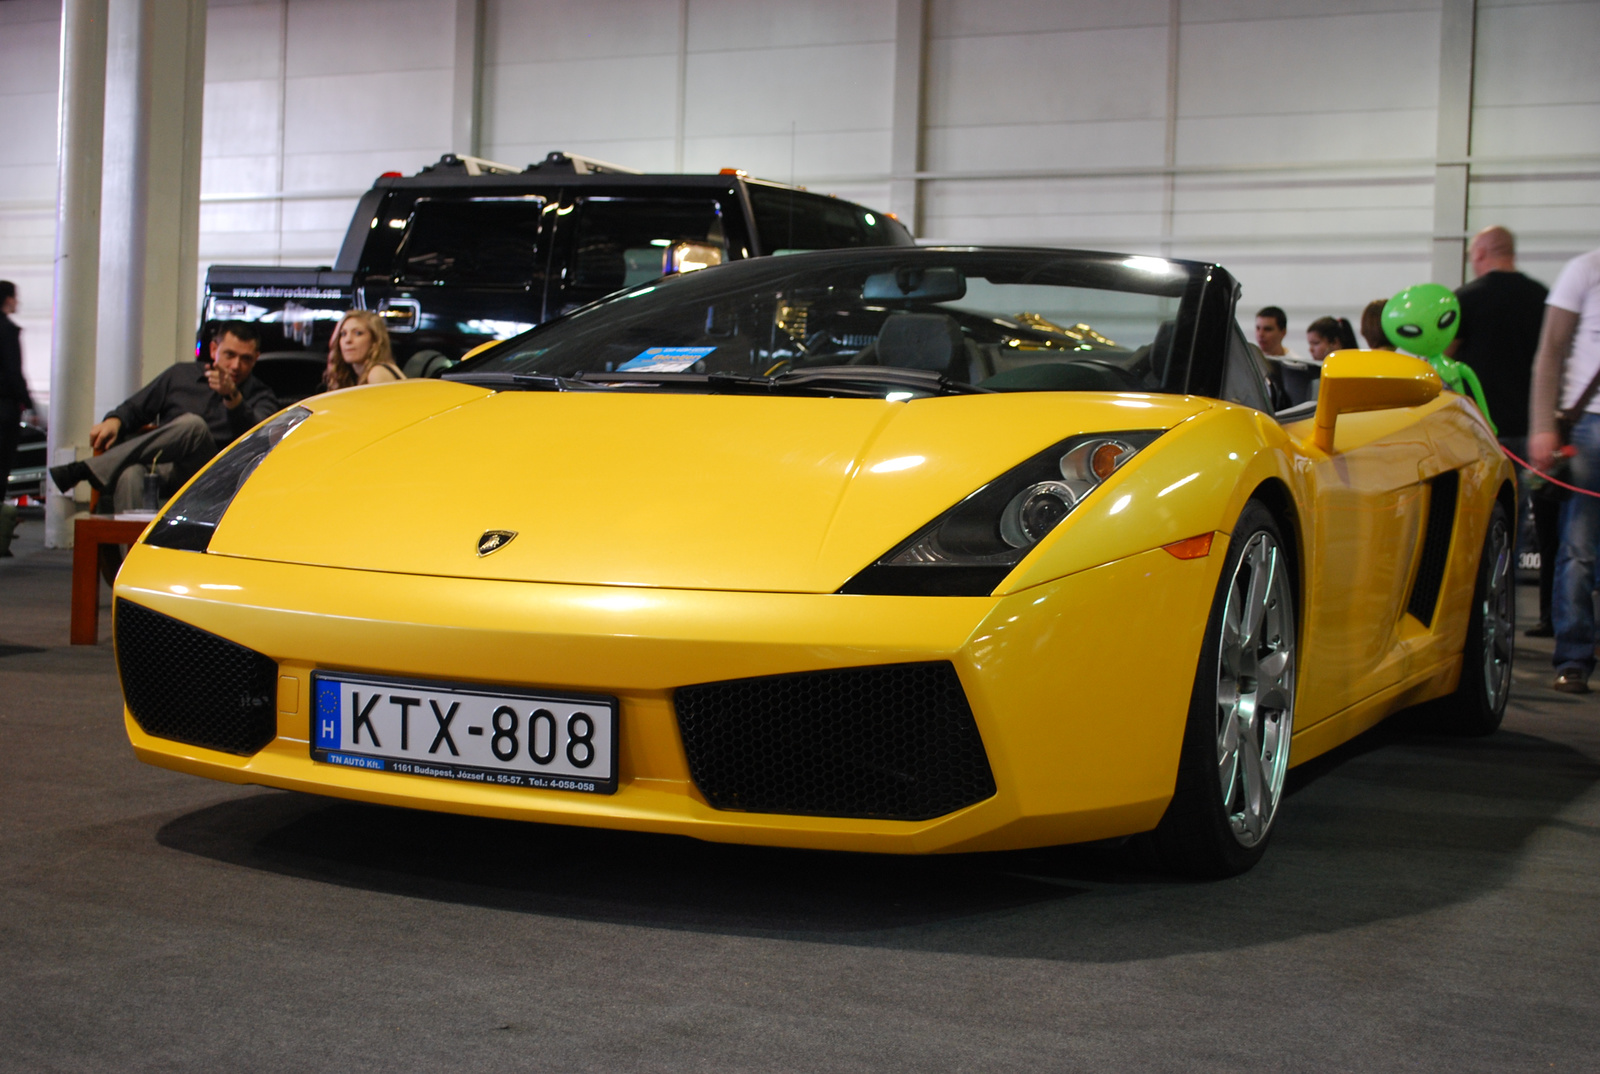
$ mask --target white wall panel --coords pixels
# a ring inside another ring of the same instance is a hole
[[[325,75],[290,78],[286,91],[286,152],[290,154],[334,153],[444,145],[448,137],[451,78],[444,69],[345,75]]]
[[[52,92],[18,92],[0,96],[0,114],[5,116],[4,135],[0,137],[0,167],[43,165],[54,171],[56,126],[55,121],[56,94]]]
[[[886,141],[890,118],[889,100],[892,75],[892,45],[886,41],[861,44],[786,48],[758,48],[702,53],[691,50],[688,62],[686,135],[693,137],[787,133],[791,121],[802,132],[870,130],[880,132]]]
[[[1007,36],[1064,31],[1144,26],[1164,26],[1168,16],[1168,0],[1075,0],[1067,4],[1056,0],[1010,0],[1006,3],[987,0],[928,0],[930,35],[936,39],[1003,35]]]
[[[1089,121],[1043,125],[1017,125],[998,123],[979,126],[936,128],[926,132],[926,166],[930,171],[983,172],[1011,169],[1022,171],[1057,168],[1086,169],[1126,166],[1159,167],[1163,160],[1164,122],[1158,119],[1138,121]]]
[[[617,141],[672,137],[675,113],[676,55],[658,54],[507,64],[490,67],[485,74],[485,107],[486,149],[503,145],[546,145],[539,158],[551,150],[566,149],[575,139]],[[497,160],[498,147],[488,155]],[[644,92],[654,85],[659,92]]]
[[[1480,4],[1476,50],[1472,152],[1490,161],[1519,156],[1558,158],[1575,154],[1600,155],[1600,3],[1494,2]],[[1489,163],[1475,170],[1469,189],[1468,222],[1470,229],[1500,223],[1519,235],[1519,259],[1528,273],[1550,283],[1566,259],[1600,246],[1600,161],[1573,165],[1546,159],[1524,166]]]
[[[685,171],[695,172],[717,171],[724,167],[738,168],[760,178],[787,182],[792,175],[803,186],[811,176],[845,177],[886,173],[889,156],[884,131],[837,131],[810,133],[801,128],[792,136],[788,133],[691,138],[686,141]],[[849,180],[830,181],[812,188],[820,192],[833,193]]]
[[[690,0],[688,49],[692,52],[750,50],[837,44],[890,43],[894,35],[894,0],[813,0],[804,4],[788,0]]]
[[[927,113],[930,129],[1003,123],[1053,124],[1078,120],[1124,120],[1160,118],[1164,113],[1167,34],[1163,26],[1015,35],[992,35],[936,39],[930,44]]]
[[[454,3],[438,0],[296,0],[290,3],[288,24],[287,73],[290,78],[336,74],[385,74],[448,70],[454,62]]]
[[[266,158],[275,162],[280,120],[279,107],[282,93],[281,84],[275,79],[258,79],[234,81],[212,81],[208,80],[204,88],[202,189],[207,193],[220,192],[234,193],[272,191],[277,181],[276,163],[256,174],[220,176],[214,173],[211,162],[219,158],[249,157],[260,158],[266,150]]]
[[[226,3],[210,0],[207,12],[206,80],[208,84],[239,80],[276,79],[279,74],[282,52],[281,26],[285,9],[278,0]]]
[[[1396,108],[1433,112],[1438,92],[1439,22],[1438,11],[1329,14],[1331,3],[1319,17],[1262,19],[1246,22],[1183,24],[1180,71],[1181,117],[1240,115],[1282,116],[1304,113],[1380,112]]]
[[[488,0],[485,11],[484,60],[486,67],[539,61],[668,54],[677,55],[679,0]]]
[[[921,191],[923,234],[931,239],[1096,245],[1222,259],[1245,281],[1247,313],[1268,302],[1288,308],[1295,342],[1309,318],[1325,313],[1356,315],[1367,300],[1428,276],[1441,0],[1180,0],[1175,114],[1168,116],[1169,0],[927,0]],[[503,0],[500,0],[484,0],[483,155],[520,166],[561,148],[648,170],[737,168],[886,207],[889,194],[896,0]],[[203,185],[205,196],[290,193],[288,201],[205,201],[201,238],[206,259],[325,264],[335,255],[357,195],[382,171],[414,172],[450,149],[456,0],[210,0]],[[1502,222],[1517,231],[1528,270],[1548,280],[1566,257],[1600,243],[1600,0],[1478,0],[1469,227]],[[49,349],[48,297],[53,218],[58,0],[4,0],[0,15],[0,276],[21,284],[31,377],[44,386]]]

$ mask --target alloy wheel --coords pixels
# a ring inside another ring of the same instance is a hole
[[[1217,773],[1224,811],[1235,839],[1244,847],[1253,847],[1266,837],[1276,812],[1287,771],[1292,730],[1295,689],[1295,620],[1289,574],[1281,548],[1271,534],[1259,531],[1251,536],[1234,570],[1222,618],[1216,698]]]
[[[1509,531],[1503,519],[1495,516],[1485,552],[1489,572],[1479,613],[1483,624],[1482,672],[1484,676],[1486,698],[1491,709],[1497,712],[1504,706],[1510,683],[1514,640],[1513,600],[1514,592],[1511,577],[1512,552]]]

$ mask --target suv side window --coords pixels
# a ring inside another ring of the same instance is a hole
[[[564,311],[661,276],[668,268],[669,253],[675,245],[686,242],[710,246],[727,256],[721,204],[714,199],[690,200],[631,197],[590,197],[579,200],[561,307]]]
[[[395,257],[395,277],[404,284],[435,284],[487,288],[529,288],[543,275],[538,251],[545,199],[535,196],[496,198],[446,199],[419,198],[414,205]],[[392,226],[393,222],[379,219],[376,226]]]
[[[869,247],[908,245],[912,240],[898,223],[870,211],[836,199],[794,190],[748,183],[747,188],[762,253],[768,254],[862,246]]]
[[[1259,364],[1236,323],[1231,328],[1223,373],[1222,398],[1227,401],[1244,405],[1271,414],[1275,410],[1267,381]]]

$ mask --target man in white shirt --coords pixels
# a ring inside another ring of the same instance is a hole
[[[1561,447],[1555,425],[1559,410],[1577,418],[1571,433],[1570,484],[1600,494],[1600,249],[1569,261],[1548,294],[1530,395],[1529,449],[1534,467],[1547,472]],[[1555,689],[1572,693],[1589,693],[1587,681],[1595,666],[1595,623],[1592,597],[1597,546],[1600,542],[1600,498],[1576,492],[1562,505],[1561,544],[1557,557],[1552,606],[1556,645],[1553,661],[1557,669]]]

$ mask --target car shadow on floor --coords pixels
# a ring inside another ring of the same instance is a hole
[[[158,830],[159,843],[179,851],[310,881],[525,913],[728,934],[780,936],[824,942],[1034,958],[1116,961],[1240,947],[1412,915],[1492,891],[1511,877],[1530,838],[1600,779],[1600,766],[1573,749],[1535,736],[1507,731],[1475,741],[1429,735],[1420,721],[1405,713],[1293,772],[1273,846],[1261,864],[1247,875],[1218,883],[1177,882],[1150,869],[1136,843],[921,858],[786,850],[705,843],[686,838],[502,821],[349,803],[284,792],[257,793],[180,816]]]

